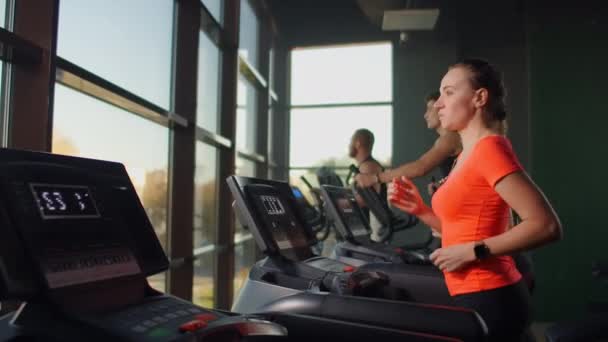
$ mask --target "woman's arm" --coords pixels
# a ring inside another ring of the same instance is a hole
[[[414,178],[423,176],[427,174],[449,157],[452,156],[460,150],[460,139],[458,135],[454,133],[450,133],[441,136],[436,140],[432,147],[416,160],[402,165],[394,169],[387,170],[378,174],[379,182],[384,183],[389,182],[398,177]]]
[[[504,233],[484,240],[492,255],[503,255],[528,250],[561,239],[563,234],[561,224],[557,215],[542,192],[533,182],[524,171],[509,174],[495,184],[495,190],[518,215],[522,221]]]
[[[555,212],[541,191],[524,172],[520,171],[506,176],[496,183],[495,190],[505,201],[521,218],[521,222],[512,228],[499,235],[485,239],[484,242],[492,255],[506,255],[531,249],[562,238],[562,229],[561,224]],[[449,272],[457,270],[467,264],[476,260],[474,249],[477,242],[470,242],[437,249],[430,257],[434,264],[441,269]]]
[[[460,137],[455,133],[449,133],[439,137],[435,142],[432,147],[416,160],[402,165],[396,168],[386,170],[382,172],[365,174],[362,172],[355,177],[358,184],[363,187],[369,187],[378,183],[389,183],[394,179],[399,177],[414,178],[423,176],[429,173],[436,167],[441,164],[442,161],[460,151]]]

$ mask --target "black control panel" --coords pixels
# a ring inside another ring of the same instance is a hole
[[[310,249],[304,226],[299,222],[291,205],[275,188],[269,185],[261,184],[250,184],[245,186],[245,194],[254,205],[255,209],[255,216],[258,217],[263,224],[257,229],[264,229],[272,239],[280,251],[292,251],[305,259],[310,257],[308,250]]]
[[[34,152],[0,149],[0,276],[0,299],[18,298],[27,301],[10,320],[2,318],[0,326],[0,341],[21,334],[31,336],[33,341],[59,340],[64,341],[160,341],[239,340],[242,336],[256,335],[285,336],[285,328],[277,324],[259,319],[205,309],[177,298],[157,292],[147,285],[146,277],[167,269],[169,262],[123,165],[118,163]],[[281,208],[269,202],[267,209],[278,214]]]
[[[295,261],[305,260],[313,256],[310,246],[315,240],[312,231],[303,223],[304,219],[296,208],[296,200],[292,188],[285,182],[243,177],[231,176],[227,181],[235,199],[236,209],[239,213],[238,217],[245,221],[243,225],[247,226],[255,238],[258,245],[263,252],[269,254],[280,254]]]
[[[32,295],[44,288],[54,289],[140,274],[151,275],[167,268],[168,262],[123,165],[117,163],[31,152],[8,150],[0,150],[0,219],[2,223],[3,245],[11,245],[8,251],[2,248],[0,255],[4,269],[3,275],[3,297]],[[24,293],[20,285],[27,285],[29,294]]]
[[[370,230],[361,210],[357,203],[352,190],[347,188],[324,185],[320,188],[325,199],[327,208],[329,212],[333,213],[333,217],[337,218],[335,224],[340,233],[345,239],[354,238],[361,236],[369,236]]]

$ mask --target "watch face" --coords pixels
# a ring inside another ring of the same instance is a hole
[[[479,244],[474,247],[474,250],[476,258],[480,260],[488,257],[490,253],[489,248],[483,243]]]

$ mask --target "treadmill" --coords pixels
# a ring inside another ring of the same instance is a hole
[[[341,241],[335,246],[334,253],[338,259],[347,262],[353,259],[371,262],[387,262],[403,264],[428,265],[429,274],[434,274],[443,277],[440,271],[432,266],[428,254],[409,250],[373,241],[370,237],[371,229],[366,221],[351,189],[327,185],[322,185],[321,190],[327,214],[331,218],[338,237]]]
[[[317,208],[309,203],[299,188],[295,186],[291,186],[292,192],[296,200],[298,209],[307,226],[311,228],[318,241],[323,241],[329,236],[330,230],[330,225],[321,206]],[[319,195],[313,193],[314,197]]]
[[[156,291],[148,285],[146,277],[167,270],[169,263],[123,165],[118,163],[35,152],[0,149],[0,300],[10,299],[23,301],[18,310],[0,318],[0,341],[144,341],[208,341],[285,340],[289,329],[289,341],[302,341],[343,336],[363,342],[358,336],[394,339],[410,335],[374,326],[308,316],[275,312],[263,315],[242,315],[226,311],[205,309],[184,300]],[[432,339],[415,339],[411,341],[436,341]]]
[[[310,315],[376,325],[386,328],[403,330],[418,334],[448,337],[460,341],[483,341],[486,334],[485,322],[472,310],[444,305],[437,305],[387,300],[391,298],[404,299],[399,289],[392,286],[393,279],[383,272],[376,271],[363,265],[358,268],[346,263],[313,255],[311,247],[316,241],[310,229],[306,229],[302,218],[296,209],[296,201],[289,185],[283,182],[236,176],[229,176],[227,182],[235,200],[234,206],[239,220],[248,228],[261,251],[267,256],[255,264],[233,305],[232,310],[240,313],[277,311]]]

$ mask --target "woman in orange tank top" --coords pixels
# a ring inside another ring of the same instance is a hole
[[[440,97],[436,102],[442,127],[458,133],[462,140],[463,150],[449,176],[432,198],[432,208],[425,205],[415,185],[407,178],[395,179],[389,187],[389,200],[395,207],[417,216],[433,229],[442,234],[442,246],[431,255],[432,262],[444,272],[448,289],[458,305],[474,309],[484,318],[492,341],[520,341],[531,322],[529,295],[509,254],[528,250],[561,238],[562,232],[558,217],[541,191],[524,171],[504,134],[506,114],[504,103],[505,92],[500,73],[485,60],[469,59],[451,66],[441,82]],[[508,230],[509,208],[513,209],[522,220],[519,224]]]

